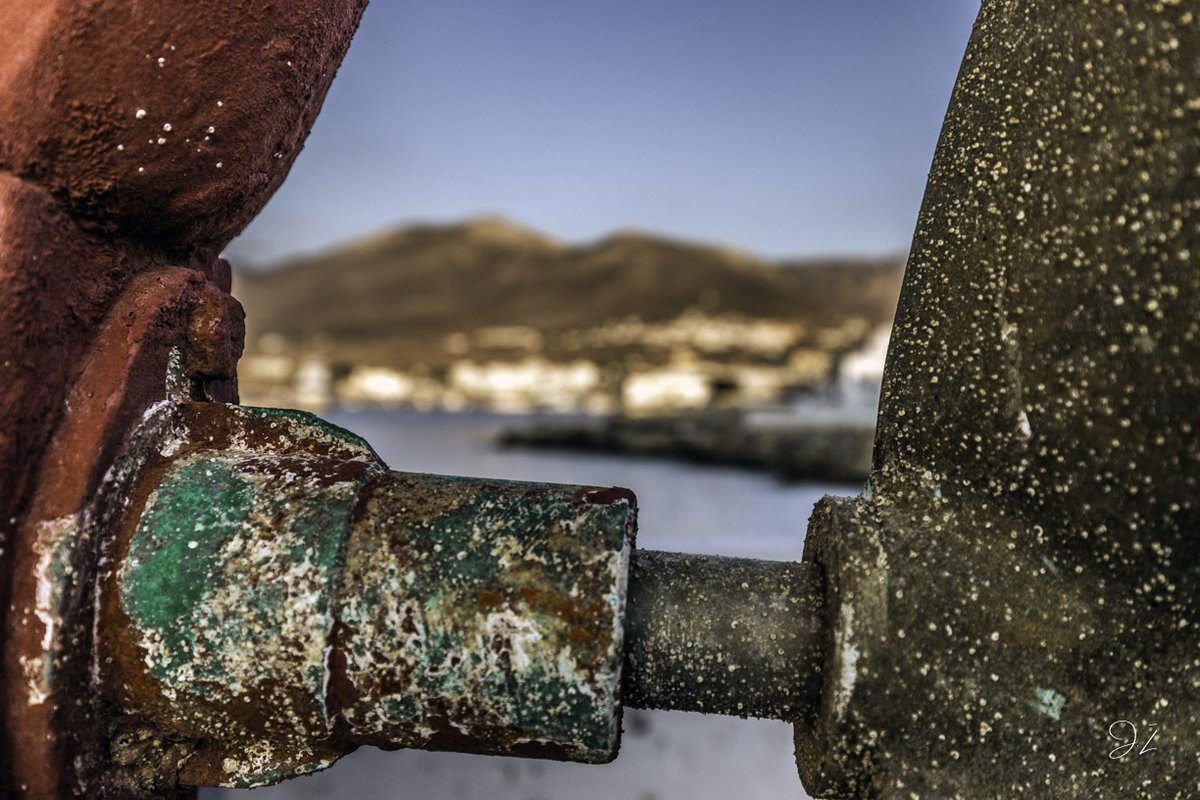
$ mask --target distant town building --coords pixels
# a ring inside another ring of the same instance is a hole
[[[712,377],[694,366],[686,365],[657,369],[628,375],[622,386],[622,410],[627,414],[633,415],[696,409],[707,407],[713,397],[714,387]]]
[[[452,365],[447,376],[447,388],[461,394],[467,405],[514,413],[540,409],[563,411],[577,410],[587,405],[588,398],[600,385],[600,370],[594,363],[580,360],[566,363],[550,362],[542,358],[532,357],[515,362],[496,361],[480,363],[468,360],[459,361]]]
[[[568,333],[551,344],[534,328],[518,325],[490,326],[445,336],[441,349],[452,357],[448,364],[434,368],[418,364],[406,369],[367,363],[330,364],[325,345],[319,338],[296,345],[276,334],[265,334],[241,363],[241,385],[246,403],[270,405],[290,405],[317,410],[336,403],[348,406],[456,410],[477,409],[514,413],[542,411],[608,414],[615,412],[636,416],[725,407],[768,408],[805,394],[805,412],[845,414],[847,408],[875,408],[890,329],[885,325],[867,336],[857,316],[822,331],[822,336],[842,349],[828,350],[811,345],[803,325],[793,322],[743,318],[734,314],[715,315],[693,310],[670,320],[651,324],[631,318]],[[858,349],[849,349],[844,342],[860,343]]]
[[[337,386],[337,396],[341,402],[351,405],[401,406],[410,403],[413,399],[417,384],[413,377],[393,369],[377,367],[360,366],[353,369]]]
[[[332,375],[329,366],[323,361],[315,357],[307,357],[300,360],[296,367],[295,378],[294,403],[299,408],[316,411],[320,411],[332,404],[334,397]]]

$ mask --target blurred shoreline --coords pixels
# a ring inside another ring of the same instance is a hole
[[[736,251],[628,231],[588,245],[568,246],[500,218],[481,218],[454,225],[405,227],[271,270],[236,276],[248,313],[248,345],[239,370],[244,403],[324,411],[331,408],[520,414],[499,436],[501,446],[620,453],[767,470],[786,480],[864,481],[869,470],[875,414],[891,322],[902,277],[902,259],[770,262]]]
[[[729,409],[637,418],[617,417],[566,420],[542,418],[532,422],[509,426],[500,432],[497,442],[504,447],[617,453],[642,457],[662,457],[689,462],[727,465],[767,471],[788,482],[816,480],[863,484],[869,475],[874,434],[874,419],[832,424],[807,419],[803,414],[787,408],[765,409]]]

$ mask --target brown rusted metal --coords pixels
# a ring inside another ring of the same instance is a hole
[[[364,6],[363,0],[299,0],[271,10],[246,0],[203,6],[187,2],[8,0],[0,5],[0,348],[0,711],[0,796],[63,797],[79,792],[90,771],[108,757],[93,746],[96,715],[82,679],[88,659],[87,597],[51,579],[68,575],[71,586],[86,587],[94,562],[87,524],[95,489],[145,410],[171,393],[236,401],[235,364],[241,348],[241,311],[229,295],[229,269],[217,254],[260,208],[283,179],[317,111]],[[170,353],[176,353],[178,387],[164,385]]]
[[[99,510],[92,502],[110,461],[124,446],[124,432],[140,421],[146,400],[167,395],[168,364],[175,361],[175,383],[204,392],[205,376],[189,372],[183,364],[188,322],[198,308],[208,306],[210,315],[226,315],[225,336],[236,336],[241,322],[240,311],[201,275],[187,270],[165,270],[138,277],[103,325],[65,404],[67,411],[46,451],[27,517],[4,564],[13,579],[6,622],[4,699],[14,793],[47,798],[76,792],[108,760],[96,731],[102,716],[88,688],[93,615],[89,588],[98,560],[92,522]],[[158,382],[144,385],[136,376],[159,370]],[[231,362],[224,377],[234,374]]]

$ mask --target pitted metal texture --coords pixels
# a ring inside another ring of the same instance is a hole
[[[631,493],[618,490],[392,473],[358,437],[302,413],[185,402],[161,407],[135,468],[108,489],[130,499],[128,513],[107,545],[113,567],[101,581],[101,681],[119,715],[113,740],[144,747],[147,737],[170,743],[179,760],[178,779],[182,785],[256,786],[322,768],[361,744],[534,756],[597,762],[614,758],[619,738],[625,596],[636,511]]]

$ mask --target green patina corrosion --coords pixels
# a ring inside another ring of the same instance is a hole
[[[364,519],[352,533],[346,557],[347,582],[360,590],[344,598],[338,615],[349,633],[344,638],[348,677],[362,698],[379,698],[381,702],[359,702],[344,713],[356,733],[413,746],[437,746],[451,736],[478,751],[542,753],[582,761],[607,761],[615,754],[619,715],[618,693],[625,587],[634,510],[625,496],[588,500],[574,487],[423,476],[400,476],[372,496]]]
[[[619,733],[619,694],[626,581],[635,511],[629,493],[576,487],[389,473],[362,440],[306,414],[241,408],[214,411],[210,406],[185,417],[160,451],[166,460],[133,530],[118,578],[119,597],[136,649],[133,661],[156,682],[158,722],[175,735],[207,743],[205,782],[251,787],[327,766],[342,748],[364,743],[531,755],[595,762],[613,758]],[[336,707],[326,692],[336,685]]]
[[[294,497],[286,484],[303,487],[311,476],[301,476],[285,465],[282,477],[271,462],[236,457],[203,457],[176,468],[151,497],[131,544],[123,588],[123,604],[142,635],[151,674],[186,692],[207,696],[218,693],[242,694],[267,673],[300,667],[317,700],[322,701],[324,635],[329,626],[329,598],[340,571],[340,543],[358,487],[356,482],[310,487]],[[263,660],[251,664],[246,657],[252,653]]]
[[[142,629],[159,632],[170,656],[151,664],[151,670],[160,680],[169,678],[178,661],[189,660],[192,654],[192,616],[200,601],[211,589],[211,581],[220,565],[220,554],[225,543],[242,529],[253,505],[254,487],[227,464],[214,460],[202,460],[182,467],[160,487],[148,507],[131,544],[123,598],[128,612]]]
[[[255,785],[327,765],[330,755],[312,751],[311,744],[330,737],[334,717],[326,702],[326,656],[333,624],[332,605],[341,579],[342,548],[351,512],[364,484],[383,467],[359,438],[305,415],[230,408],[222,423],[230,426],[230,445],[216,452],[170,446],[171,460],[149,497],[131,537],[119,581],[121,606],[129,619],[141,662],[171,709],[170,727],[231,745],[221,760],[225,784]],[[249,706],[256,709],[247,716],[231,715],[229,709]]]

